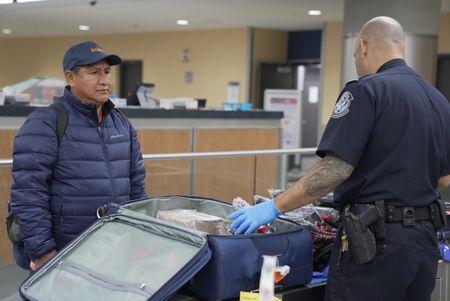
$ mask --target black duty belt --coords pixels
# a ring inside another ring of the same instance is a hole
[[[435,203],[433,203],[427,206],[418,206],[414,207],[406,206],[398,206],[385,204],[384,217],[385,222],[390,223],[403,223],[404,226],[413,226],[416,222],[423,221],[433,221],[439,213],[438,208]],[[366,210],[371,205],[367,204],[352,204],[351,211],[356,214],[360,214]]]
[[[415,222],[422,221],[433,221],[436,214],[439,214],[436,207],[432,204],[427,206],[413,207],[406,207],[389,205],[385,205],[385,222],[391,223],[402,222],[406,226],[414,226]]]

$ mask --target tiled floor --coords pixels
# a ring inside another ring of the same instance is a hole
[[[10,296],[11,295],[16,292],[18,287],[23,280],[28,276],[28,272],[18,267],[17,265],[13,264],[8,265],[0,264],[0,300]]]

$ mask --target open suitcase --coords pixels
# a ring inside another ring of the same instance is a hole
[[[132,202],[118,208],[109,208],[108,214],[100,219],[44,266],[21,285],[20,294],[27,300],[160,300],[166,300],[184,285],[186,289],[205,300],[224,300],[238,297],[240,291],[248,291],[258,287],[263,255],[278,255],[279,265],[290,265],[291,271],[282,282],[286,288],[309,283],[312,277],[312,243],[309,233],[300,226],[291,222],[278,219],[272,223],[277,232],[268,234],[257,234],[234,236],[210,235],[154,218],[159,210],[184,209],[195,209],[200,212],[224,218],[235,209],[229,204],[200,197],[169,196],[158,197]]]

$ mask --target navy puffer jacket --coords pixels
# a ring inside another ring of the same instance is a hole
[[[96,211],[99,206],[109,202],[122,203],[128,200],[146,197],[144,184],[145,172],[140,146],[133,125],[108,101],[103,107],[103,119],[99,125],[95,105],[82,104],[66,87],[64,95],[59,100],[67,110],[67,126],[58,148],[56,132],[56,112],[50,108],[38,108],[31,113],[16,136],[13,151],[13,184],[11,192],[11,209],[19,219],[21,235],[25,242],[25,251],[33,260],[54,249],[59,250],[89,226],[96,220]]]

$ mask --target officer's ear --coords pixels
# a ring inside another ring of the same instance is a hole
[[[358,40],[358,44],[360,52],[360,56],[363,57],[367,56],[368,46],[367,41],[361,38]]]

